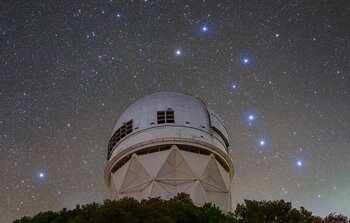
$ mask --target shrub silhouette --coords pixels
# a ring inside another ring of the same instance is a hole
[[[243,204],[238,204],[233,213],[224,213],[217,207],[209,202],[200,207],[193,204],[188,194],[181,193],[169,200],[163,200],[158,197],[146,199],[139,202],[132,198],[125,198],[115,201],[106,200],[103,204],[94,203],[80,206],[78,204],[74,210],[68,210],[65,208],[58,212],[49,211],[40,213],[32,217],[24,217],[13,222],[16,223],[92,223],[116,223],[120,222],[133,223],[174,223],[178,222],[185,223],[214,223],[218,222],[225,223],[319,223],[349,223],[349,219],[345,216],[332,213],[324,218],[314,216],[302,206],[299,210],[293,207],[291,203],[283,200],[271,201],[265,201],[245,200]]]

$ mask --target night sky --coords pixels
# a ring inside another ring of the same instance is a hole
[[[153,92],[166,91],[185,92],[199,97],[220,114],[229,132],[235,171],[233,186],[233,204],[248,199],[269,200],[282,199],[292,202],[295,207],[303,206],[317,215],[324,216],[333,211],[350,216],[350,4],[348,0],[272,1],[208,1],[157,1],[87,0],[35,1],[5,0],[0,3],[0,222],[7,222],[25,215],[33,215],[41,211],[72,208],[76,205],[102,201],[109,196],[103,177],[108,142],[118,117],[131,103]]]

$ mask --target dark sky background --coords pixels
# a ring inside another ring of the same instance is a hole
[[[199,97],[220,114],[229,132],[235,171],[233,186],[233,204],[247,199],[270,200],[285,199],[297,207],[303,206],[317,215],[323,216],[333,211],[350,216],[350,12],[350,4],[348,0],[272,1],[211,1],[160,1],[84,0],[39,1],[0,0],[0,222],[9,222],[13,219],[47,210],[57,210],[91,202],[100,202],[109,197],[103,177],[108,142],[118,116],[134,101],[153,92],[164,91],[186,92]]]

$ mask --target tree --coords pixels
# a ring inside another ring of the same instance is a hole
[[[349,219],[345,216],[341,214],[331,213],[329,215],[325,217],[324,222],[327,223],[349,223]]]
[[[302,207],[300,211],[292,207],[292,204],[283,200],[275,201],[265,201],[245,200],[245,204],[238,204],[233,214],[235,221],[239,223],[286,223],[290,222],[293,223],[297,223],[312,222],[313,218],[312,213],[307,211]]]
[[[209,202],[200,207],[194,205],[188,194],[181,193],[169,200],[163,200],[159,197],[146,199],[140,202],[132,198],[125,198],[115,201],[106,200],[103,204],[94,203],[80,206],[78,204],[75,209],[71,210],[64,209],[58,212],[49,211],[40,213],[32,217],[24,217],[13,222],[16,223],[83,223],[87,222],[92,223],[112,223],[116,222],[139,223],[175,223],[179,222],[184,223],[190,223],[194,222],[199,223],[292,223],[350,223],[348,218],[340,214],[331,213],[327,217],[323,218],[313,216],[311,212],[302,207],[299,210],[293,207],[291,203],[283,200],[275,201],[265,201],[245,200],[243,204],[238,204],[234,213],[224,213],[217,207]]]

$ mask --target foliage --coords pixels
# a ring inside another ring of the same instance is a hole
[[[283,200],[275,201],[265,201],[245,200],[245,204],[238,204],[233,214],[236,222],[241,223],[258,223],[262,222],[280,223],[297,223],[312,222],[314,217],[313,217],[311,212],[309,212],[305,209],[302,206],[300,210],[293,208],[291,203]]]
[[[163,200],[159,198],[150,198],[139,202],[132,198],[125,198],[115,201],[106,200],[103,204],[94,203],[81,206],[77,205],[75,209],[71,210],[64,209],[58,212],[49,211],[40,213],[32,217],[24,217],[13,222],[16,223],[77,223],[110,223],[124,222],[133,223],[174,223],[178,222],[185,223],[190,223],[194,222],[203,223],[214,223],[218,222],[225,223],[350,223],[347,217],[333,213],[324,218],[314,216],[302,206],[299,210],[293,207],[291,203],[282,200],[276,201],[265,201],[245,200],[243,204],[238,204],[233,213],[224,213],[217,207],[209,203],[199,207],[193,204],[188,194],[182,193],[169,200]]]
[[[319,218],[315,219],[316,220],[311,223],[348,223],[350,222],[349,218],[348,218],[345,216],[341,214],[331,213],[323,219]]]

